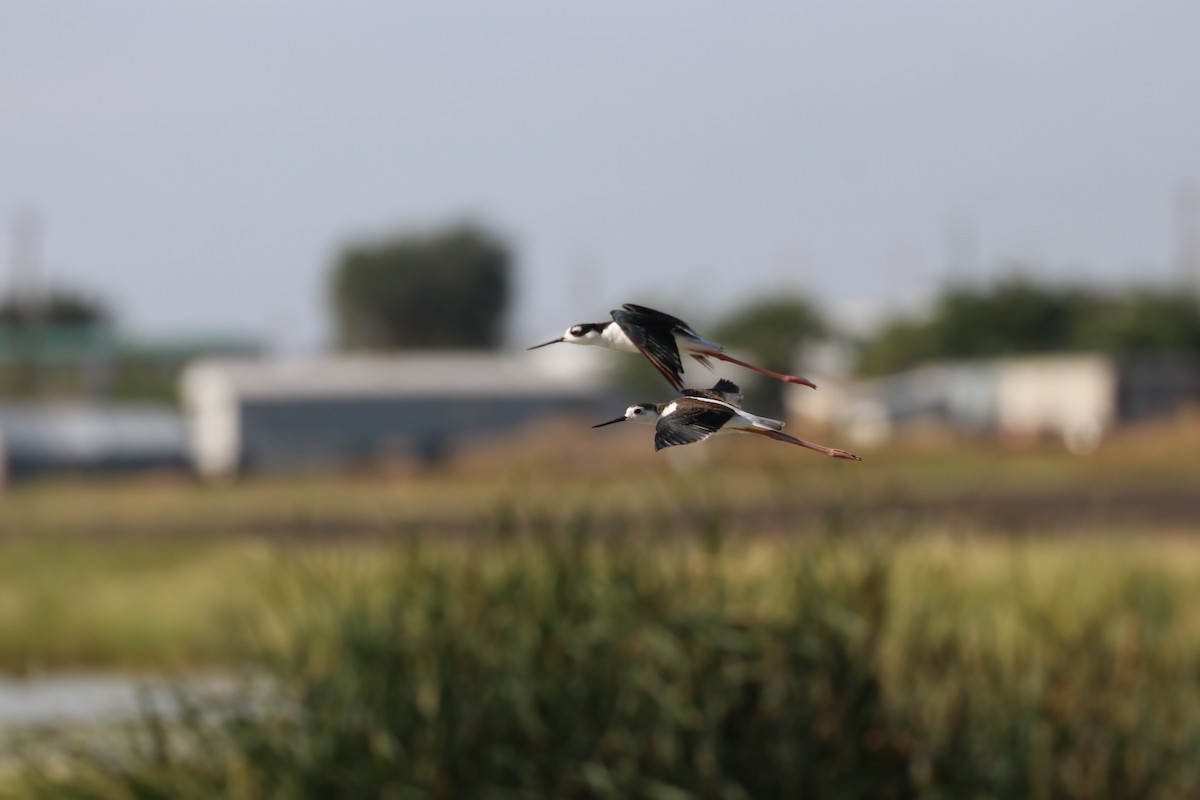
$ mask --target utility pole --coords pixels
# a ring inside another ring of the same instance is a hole
[[[23,209],[14,215],[11,225],[11,244],[8,295],[14,312],[13,337],[13,388],[18,393],[33,396],[38,394],[41,382],[40,337],[42,325],[42,305],[39,285],[41,236],[42,229],[40,217],[34,209]]]
[[[1180,288],[1194,296],[1200,295],[1200,183],[1194,178],[1184,178],[1178,182],[1174,194],[1174,265],[1177,282]]]
[[[978,233],[973,218],[967,213],[960,212],[951,215],[944,221],[943,238],[945,260],[943,278],[943,284],[951,286],[962,286],[976,284],[980,279],[979,248]]]

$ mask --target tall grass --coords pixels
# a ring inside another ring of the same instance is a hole
[[[1038,543],[962,541],[946,536],[777,539],[731,536],[716,518],[697,537],[595,536],[583,514],[542,529],[500,518],[488,541],[449,543],[414,538],[386,565],[325,558],[308,563],[275,585],[277,617],[255,628],[245,693],[214,708],[187,700],[177,717],[150,710],[122,740],[32,751],[26,787],[41,796],[84,798],[537,798],[982,797],[1003,798],[1200,797],[1200,636],[1195,619],[1199,558],[1190,544],[1164,540],[1165,558],[1118,541]]]
[[[263,614],[257,585],[280,568],[267,546],[251,541],[206,542],[195,540],[162,541],[121,540],[99,543],[90,540],[42,535],[0,541],[0,673],[24,674],[67,669],[179,670],[218,664],[229,657],[228,636],[230,621]]]

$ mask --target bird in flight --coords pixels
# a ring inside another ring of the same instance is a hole
[[[561,337],[527,348],[531,350],[557,343],[599,346],[622,352],[640,352],[677,391],[684,391],[682,355],[690,356],[707,368],[712,369],[710,359],[714,358],[741,366],[783,381],[817,388],[814,383],[805,378],[776,372],[744,362],[726,354],[723,346],[702,337],[686,322],[670,315],[642,306],[628,303],[611,312],[612,320],[596,323],[582,323],[571,326]]]
[[[748,413],[728,400],[729,388],[720,386],[723,382],[737,390],[737,386],[723,380],[711,389],[691,390],[678,399],[665,403],[641,403],[630,406],[622,417],[591,426],[595,428],[627,421],[655,425],[655,450],[702,441],[714,435],[735,432],[758,434],[780,441],[808,448],[834,458],[861,461],[860,457],[853,453],[797,438],[782,432],[785,423]],[[725,395],[727,399],[719,399],[718,395]]]

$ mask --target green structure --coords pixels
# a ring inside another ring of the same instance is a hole
[[[69,400],[143,400],[175,402],[177,378],[186,362],[198,357],[220,355],[251,355],[261,352],[258,343],[251,340],[228,336],[181,337],[169,339],[141,339],[124,335],[108,324],[0,326],[0,400],[58,399]]]

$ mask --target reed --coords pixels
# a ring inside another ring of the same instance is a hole
[[[541,521],[498,513],[471,542],[415,535],[393,543],[389,558],[295,556],[270,584],[271,613],[245,627],[246,691],[215,706],[181,695],[183,713],[173,716],[151,709],[117,741],[44,741],[28,751],[23,787],[42,796],[83,798],[550,797],[562,798],[953,797],[1187,797],[1200,795],[1200,552],[1190,540],[968,538],[934,530],[863,533],[840,528],[805,537],[754,536],[716,516],[700,520],[703,536],[661,536],[643,526],[621,535],[599,534],[589,513]]]

